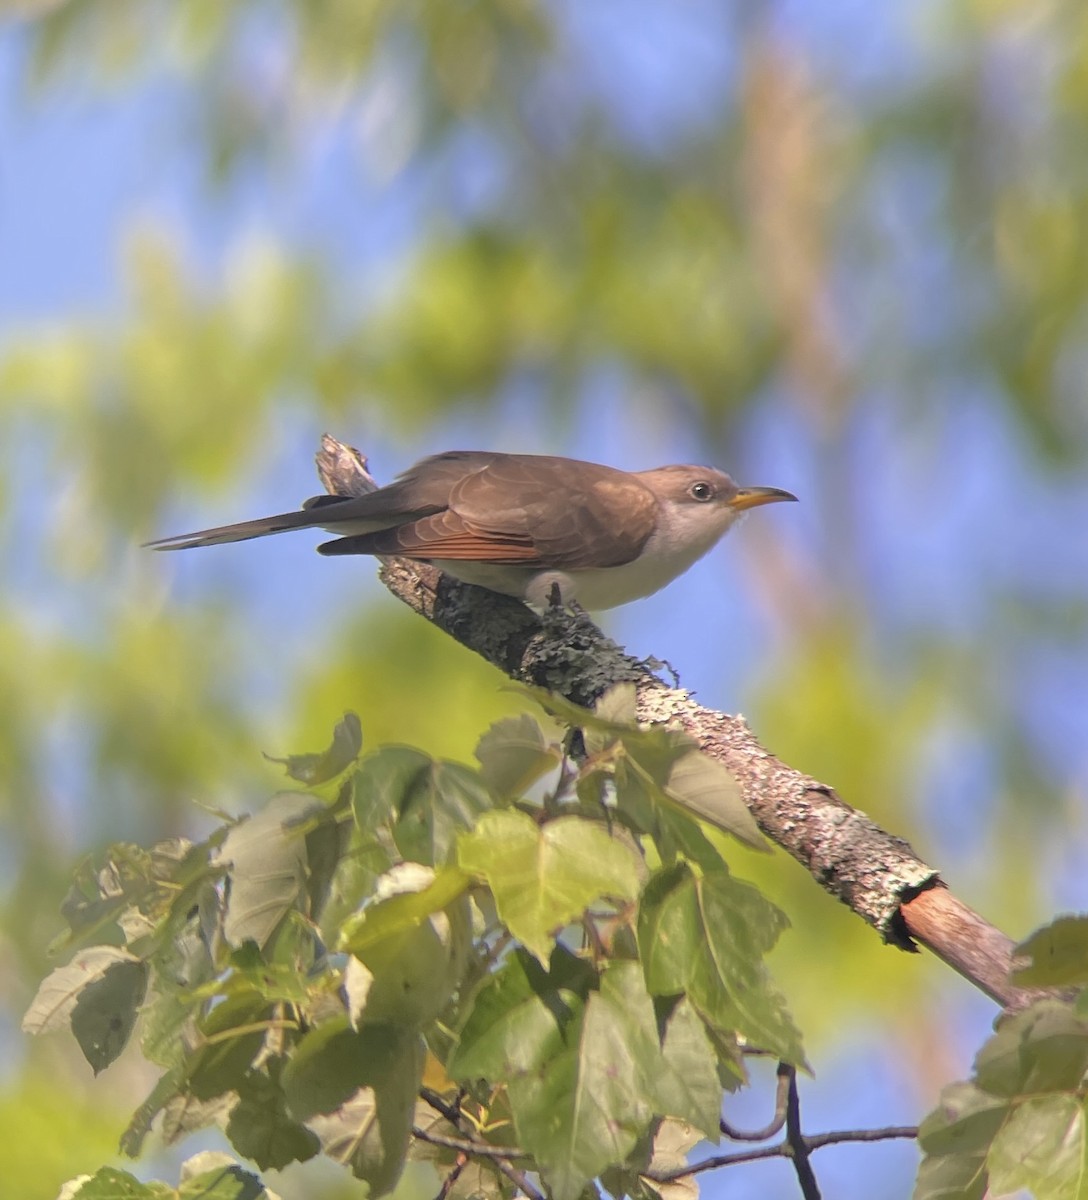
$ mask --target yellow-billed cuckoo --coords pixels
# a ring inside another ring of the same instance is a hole
[[[317,548],[324,555],[393,555],[430,562],[463,581],[519,598],[535,606],[577,602],[589,610],[611,608],[658,591],[712,548],[746,508],[797,498],[778,488],[739,487],[729,476],[713,468],[678,465],[631,473],[601,465],[558,457],[454,450],[423,459],[387,486],[359,496],[322,495],[306,501],[302,510],[166,538],[149,544],[163,551],[227,543],[315,526],[338,536]]]

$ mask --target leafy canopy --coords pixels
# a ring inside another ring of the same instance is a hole
[[[802,1042],[762,961],[788,922],[756,888],[735,878],[694,815],[711,789],[727,796],[718,824],[750,845],[761,839],[729,776],[677,732],[634,726],[629,696],[617,692],[592,713],[547,697],[552,713],[582,728],[585,753],[575,761],[555,720],[523,715],[496,722],[478,742],[479,769],[438,760],[410,747],[386,746],[364,755],[358,718],[344,717],[327,752],[281,759],[297,790],[281,792],[251,817],[222,825],[203,841],[114,846],[81,868],[63,909],[69,929],[56,945],[76,953],[44,981],[24,1021],[30,1033],[69,1028],[96,1073],[112,1064],[139,1028],[142,1052],[164,1072],[122,1137],[124,1152],[136,1155],[157,1116],[168,1142],[207,1125],[219,1125],[238,1154],[266,1170],[323,1154],[343,1163],[378,1196],[390,1191],[413,1158],[450,1169],[467,1137],[474,1147],[472,1185],[480,1195],[510,1195],[514,1169],[535,1171],[554,1200],[576,1200],[599,1175],[628,1191],[647,1191],[657,1162],[676,1164],[674,1145],[717,1136],[723,1092],[743,1084],[746,1044],[803,1066]],[[196,1163],[176,1192],[111,1169],[69,1185],[69,1196],[181,1196],[209,1179]],[[264,1185],[238,1164],[220,1165],[216,1196],[260,1196]]]

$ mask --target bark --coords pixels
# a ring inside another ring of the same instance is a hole
[[[700,706],[688,692],[661,681],[647,663],[629,656],[584,615],[555,610],[539,616],[519,601],[459,582],[429,565],[395,558],[382,560],[380,575],[386,587],[408,606],[516,681],[551,690],[582,706],[591,706],[610,687],[625,680],[636,684],[638,720],[679,726],[709,755],[726,767],[739,784],[745,801],[766,836],[797,860],[823,888],[838,898],[894,946],[910,952],[923,945],[1004,1007],[1021,1008],[1040,993],[1010,985],[1013,942],[952,895],[935,868],[922,861],[904,840],[878,827],[868,816],[846,803],[832,788],[786,765],[760,744],[743,719]],[[363,455],[325,435],[317,460],[322,481],[330,492],[347,495],[374,489]],[[713,821],[713,812],[698,814]]]

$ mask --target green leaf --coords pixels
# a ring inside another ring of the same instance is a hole
[[[563,1040],[567,1026],[576,1019],[591,988],[597,983],[597,974],[590,965],[560,946],[555,948],[548,971],[524,950],[518,950],[483,980],[466,1005],[463,1023],[446,1068],[451,1078],[467,1082],[476,1078],[507,1079],[517,1073],[532,1071],[555,1039]]]
[[[500,917],[511,931],[543,964],[551,955],[556,931],[582,915],[591,903],[604,897],[631,902],[639,891],[639,859],[632,846],[610,835],[601,825],[576,817],[564,817],[540,826],[523,812],[501,810],[482,817],[474,831],[460,838],[457,861],[463,869],[483,878],[492,890]]]
[[[1032,935],[1015,949],[1015,956],[1027,956],[1032,960],[1030,964],[1013,972],[1012,980],[1017,986],[1046,988],[1088,984],[1088,916],[1070,916],[1061,917]]]
[[[295,755],[282,758],[266,755],[267,760],[284,765],[289,777],[309,787],[316,787],[332,780],[352,766],[358,758],[362,747],[361,725],[358,716],[349,711],[336,726],[330,746],[324,752]]]
[[[697,1114],[701,1123],[716,1134],[721,1089],[713,1081],[713,1055],[704,1053],[711,1072],[698,1068],[701,1084],[680,1085],[675,1072],[690,1061],[680,1052],[672,1060],[662,1051],[655,1012],[637,963],[613,962],[598,980],[590,966],[558,947],[548,973],[522,950],[480,985],[447,1067],[452,1077],[469,1082],[478,1077],[505,1081],[518,1142],[534,1155],[556,1200],[573,1200],[606,1166],[623,1164],[641,1139],[647,1137],[654,1117],[676,1107]],[[712,1099],[700,1089],[709,1083],[715,1094]]]
[[[392,1073],[379,1085],[363,1088],[332,1113],[314,1116],[310,1122],[327,1156],[350,1167],[354,1175],[369,1184],[369,1195],[375,1197],[383,1195],[395,1187],[403,1171],[407,1158],[423,1061],[421,1053],[418,1063],[403,1073]]]
[[[534,686],[513,683],[505,686],[510,690],[528,698],[552,715],[571,727],[616,736],[625,732],[631,727],[626,720],[615,721],[605,714],[599,715],[592,710],[580,706],[560,695]],[[622,685],[615,685],[601,698],[607,710],[611,701],[605,698],[614,695],[621,711],[627,711],[623,698]]]
[[[55,1031],[70,1026],[95,1074],[110,1064],[123,1049],[130,1035],[147,987],[147,967],[126,950],[110,946],[97,946],[78,952],[70,963],[51,972],[42,983],[22,1022],[24,1032],[35,1034]]]
[[[622,1165],[649,1130],[653,1119],[661,1058],[649,999],[636,981],[637,964],[622,964],[605,971],[599,991],[591,991],[579,1019],[570,1023],[563,1038],[548,1039],[545,1055],[533,1071],[512,1076],[507,1085],[519,1143],[532,1153],[555,1200],[575,1200],[595,1176],[608,1167]]]
[[[768,852],[770,848],[743,799],[739,785],[727,769],[698,749],[690,749],[672,761],[662,787],[666,795],[682,807],[685,813],[692,814],[729,833],[751,848]]]
[[[381,882],[387,887],[401,887],[411,871],[420,875],[419,890],[400,891],[371,905],[346,925],[340,944],[365,965],[371,977],[366,984],[365,1002],[360,1004],[358,995],[352,995],[352,1012],[361,1011],[366,1020],[392,1022],[422,1028],[444,1008],[464,974],[471,938],[471,917],[465,892],[470,879],[456,868],[446,868],[434,876],[430,869],[410,862],[393,868]]]
[[[54,954],[76,940],[86,940],[92,933],[100,936],[103,929],[116,921],[124,910],[137,904],[147,895],[152,881],[152,856],[144,847],[119,842],[107,848],[99,859],[86,858],[79,866],[60,911],[70,926],[70,933],[59,938],[49,948]]]
[[[1007,1097],[1041,1092],[1077,1089],[1088,1069],[1088,1019],[1076,1015],[1069,1006],[1053,1000],[1044,1000],[1023,1011],[1001,1021],[994,1035],[982,1049],[976,1059],[975,1072],[978,1086],[993,1095]]]
[[[919,1128],[919,1146],[930,1156],[961,1155],[976,1156],[981,1162],[995,1134],[1007,1117],[1009,1106],[1006,1100],[996,1098],[969,1082],[958,1082],[943,1088],[937,1108],[925,1118]]]
[[[527,713],[495,722],[481,738],[476,749],[483,779],[495,794],[505,798],[520,797],[534,783],[557,766],[562,759],[561,747],[547,738],[541,724]]]
[[[615,1026],[625,1037],[631,1062],[638,1074],[638,1089],[647,1100],[655,1115],[677,1117],[698,1127],[709,1137],[718,1138],[722,1091],[715,1068],[715,1056],[699,1018],[688,1004],[677,1005],[669,1018],[663,1046],[654,1004],[646,988],[644,974],[639,964],[631,960],[609,964],[601,978],[599,993],[615,1012]]]
[[[248,939],[264,947],[288,911],[296,907],[305,893],[307,874],[306,840],[299,826],[312,816],[325,811],[325,806],[312,797],[293,793],[283,793],[272,798],[263,810],[231,828],[216,858],[216,864],[230,868],[230,889],[224,926],[225,937],[232,946],[239,946]]]
[[[1088,1167],[1085,1097],[1069,1095],[1043,1095],[1029,1097],[1015,1107],[1007,1121],[995,1136],[987,1158],[990,1190],[996,1195],[1011,1194],[1025,1188],[1038,1200],[1082,1200],[1088,1193]]]
[[[279,1200],[272,1193],[265,1189],[258,1177],[244,1169],[227,1155],[220,1152],[204,1151],[187,1160],[182,1165],[179,1175],[178,1200]]]
[[[726,768],[699,750],[690,737],[680,731],[657,726],[641,729],[634,722],[634,686],[620,683],[608,691],[599,702],[595,714],[562,698],[533,688],[521,689],[549,712],[586,732],[586,745],[592,757],[619,742],[632,766],[665,802],[677,804],[686,813],[719,827],[754,849],[770,849],[742,798],[738,784]]]
[[[685,998],[673,1008],[667,1020],[662,1050],[664,1063],[658,1079],[656,1093],[659,1103],[659,1114],[681,1119],[714,1140],[718,1139],[723,1090],[716,1067],[717,1054],[695,1009]]]
[[[147,989],[148,971],[144,962],[122,961],[109,965],[101,977],[82,988],[71,1015],[71,1029],[84,1055],[96,1075],[118,1057],[128,1042]]]
[[[670,802],[642,771],[633,768],[621,758],[607,774],[615,780],[617,802],[621,816],[631,822],[639,831],[652,839],[660,857],[665,863],[672,863],[679,855],[697,863],[707,872],[716,872],[727,868],[722,854],[701,829],[697,819]]]
[[[162,1200],[175,1194],[172,1189],[161,1183],[143,1183],[127,1172],[110,1167],[102,1167],[92,1176],[73,1188],[73,1183],[66,1184],[61,1193],[62,1200]]]
[[[920,1166],[916,1180],[912,1200],[982,1200],[987,1194],[988,1181],[982,1156],[955,1156],[926,1158]]]
[[[184,1073],[178,1067],[163,1074],[143,1102],[139,1105],[119,1141],[121,1153],[131,1158],[136,1158],[156,1116],[177,1093]]]
[[[170,1097],[163,1107],[161,1130],[164,1143],[170,1146],[192,1133],[213,1126],[223,1128],[228,1121],[230,1112],[238,1099],[235,1091],[228,1091],[204,1100],[198,1099],[191,1092],[178,1093]]]
[[[349,919],[373,893],[378,880],[393,865],[388,850],[382,846],[373,833],[353,825],[347,845],[337,864],[330,883],[329,895],[320,915],[320,931],[325,943],[335,944],[340,930]]]
[[[210,1011],[200,1023],[200,1030],[206,1040],[191,1059],[188,1084],[190,1090],[197,1099],[208,1100],[238,1087],[264,1042],[267,1022],[271,1015],[271,1008],[261,995],[247,992],[242,994],[228,997]]]
[[[788,923],[784,915],[752,886],[721,872],[697,878],[686,865],[680,864],[657,873],[643,891],[638,921],[638,939],[649,990],[653,995],[668,996],[685,993],[707,1023],[723,1033],[735,1032],[786,1061],[805,1066],[800,1037],[777,990],[771,985],[762,960]]]
[[[372,829],[388,818],[392,819],[394,841],[401,854],[407,859],[430,865],[440,865],[447,861],[458,833],[474,826],[479,815],[493,807],[493,798],[479,773],[459,764],[435,760],[413,749],[395,746],[384,748],[364,759],[357,774],[354,802],[355,818],[361,829]]]
[[[282,1089],[263,1072],[249,1072],[238,1089],[239,1099],[231,1111],[225,1131],[232,1145],[239,1154],[253,1161],[262,1169],[280,1170],[293,1161],[306,1161],[319,1152],[320,1142],[316,1135],[289,1115]]]
[[[602,694],[594,706],[595,716],[617,728],[636,727],[636,713],[637,691],[634,682],[622,682],[614,685]]]
[[[635,773],[660,803],[677,806],[686,816],[701,819],[731,834],[748,847],[763,850],[770,849],[742,798],[738,784],[725,768],[695,747],[690,738],[677,731],[655,727],[626,733],[620,739],[625,753],[627,769]],[[617,778],[618,799],[623,802],[622,771]]]
[[[401,1026],[364,1025],[357,1031],[351,1029],[346,1018],[332,1019],[302,1039],[284,1071],[283,1083],[291,1113],[311,1126],[329,1156],[350,1164],[356,1176],[368,1182],[375,1197],[389,1190],[400,1176],[406,1156],[416,1095],[421,1083],[425,1049],[419,1036]]]
[[[354,825],[338,821],[330,814],[307,832],[305,839],[307,869],[306,878],[307,908],[310,918],[316,922],[321,920],[327,903],[332,895],[332,890],[340,864],[355,832]]]
[[[340,948],[356,955],[362,955],[369,948],[385,940],[418,928],[434,914],[447,908],[463,895],[471,882],[469,876],[454,866],[420,876],[418,889],[399,891],[373,904],[346,924],[340,937]],[[403,877],[405,872],[403,864],[390,872],[389,876]]]

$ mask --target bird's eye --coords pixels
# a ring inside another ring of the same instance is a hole
[[[702,502],[710,501],[713,498],[714,492],[710,483],[705,481],[697,481],[690,486],[689,493],[693,499]]]

